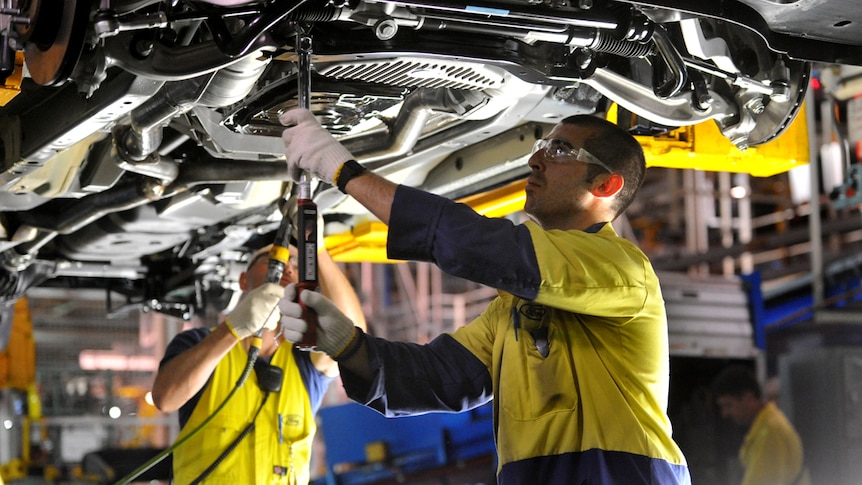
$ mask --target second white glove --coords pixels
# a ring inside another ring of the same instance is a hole
[[[226,318],[225,322],[237,338],[241,340],[253,335],[262,328],[273,330],[277,327],[279,316],[277,308],[280,298],[283,294],[283,289],[280,285],[273,283],[266,283],[248,292]]]
[[[334,184],[334,177],[342,165],[347,161],[353,158],[352,154],[346,149],[325,129],[318,122],[314,115],[307,109],[293,109],[282,114],[279,119],[282,124],[287,126],[282,135],[284,144],[289,176],[295,181],[299,181],[301,171],[306,171],[320,180],[329,184]]]
[[[355,333],[355,326],[352,321],[341,312],[333,303],[320,293],[313,291],[301,291],[300,300],[308,307],[317,313],[318,322],[317,341],[316,348],[332,357],[336,358],[347,348]],[[281,319],[282,331],[286,340],[293,342],[300,342],[308,327],[306,322],[302,318],[302,307],[296,301],[296,284],[290,284],[284,290],[284,296],[278,303],[279,309],[282,315]]]

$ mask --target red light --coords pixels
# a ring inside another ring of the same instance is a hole
[[[810,84],[812,89],[816,90],[820,90],[822,87],[821,83],[819,79],[815,77],[811,79]]]

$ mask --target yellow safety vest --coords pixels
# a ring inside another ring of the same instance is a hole
[[[316,428],[308,394],[294,359],[291,345],[285,343],[272,356],[271,364],[280,367],[284,372],[284,381],[279,392],[271,394],[255,422],[255,427],[209,476],[203,483],[212,485],[263,484],[307,484],[310,479],[309,465],[312,441]],[[259,387],[255,373],[251,372],[247,380],[212,422],[176,450],[173,459],[174,483],[178,485],[188,484],[200,475],[247,426],[260,405],[265,393]],[[236,345],[217,366],[210,381],[178,438],[182,438],[201,423],[219,406],[235,385],[247,363],[247,355],[242,346]]]

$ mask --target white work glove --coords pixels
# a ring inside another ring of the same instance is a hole
[[[253,335],[262,328],[273,330],[277,327],[279,316],[277,306],[284,290],[280,285],[273,283],[266,283],[247,293],[237,305],[235,309],[227,316],[225,322],[233,335],[241,340]]]
[[[318,122],[314,115],[307,109],[293,109],[280,115],[279,119],[281,123],[287,127],[283,132],[282,136],[284,144],[289,176],[296,181],[300,180],[301,171],[305,171],[326,183],[334,185],[334,177],[344,162],[354,158],[350,152],[346,149],[325,129]]]
[[[307,290],[301,292],[300,297],[302,302],[317,313],[319,327],[317,331],[317,349],[336,359],[346,349],[353,339],[355,331],[355,325],[333,303],[320,293],[313,291]],[[302,318],[302,307],[296,301],[296,284],[291,284],[284,288],[284,297],[279,301],[278,306],[282,315],[281,319],[282,331],[286,340],[293,342],[300,342],[308,327],[306,322]]]

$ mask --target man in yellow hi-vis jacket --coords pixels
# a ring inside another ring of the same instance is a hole
[[[740,450],[739,457],[745,470],[740,484],[745,485],[810,485],[810,479],[804,464],[803,446],[796,430],[784,414],[774,403],[764,401],[759,383],[753,373],[747,367],[735,365],[726,368],[713,380],[712,388],[722,417],[748,430]]]
[[[174,452],[173,466],[175,484],[190,484],[203,475],[207,484],[307,484],[310,478],[309,466],[312,440],[316,430],[314,417],[329,384],[338,374],[337,364],[324,353],[301,351],[282,337],[278,324],[279,313],[276,305],[283,292],[282,286],[297,280],[295,248],[291,248],[291,257],[279,284],[266,282],[268,248],[263,248],[251,258],[246,271],[240,278],[240,285],[245,294],[235,309],[214,328],[195,328],[180,333],[169,344],[153,386],[153,396],[156,406],[165,413],[178,410],[182,429],[178,439],[182,439],[215,411],[230,393],[247,364],[250,337],[263,327],[262,343],[255,370],[263,369],[264,375],[254,371],[216,418]],[[363,327],[365,321],[358,298],[350,283],[327,252],[319,252],[318,268],[322,293],[335,300],[340,309],[357,318]],[[275,389],[263,389],[272,378],[272,365],[282,371],[275,374]]]

